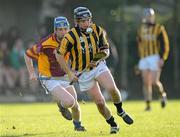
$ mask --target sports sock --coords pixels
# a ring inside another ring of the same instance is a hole
[[[146,103],[147,107],[151,107],[150,106],[151,101],[149,100],[147,100]]]
[[[81,123],[82,122],[78,121],[73,120],[74,127],[77,128],[81,127]]]
[[[61,103],[59,102],[57,102],[57,105],[59,109],[62,107],[63,107]]]
[[[105,121],[112,127],[117,127],[117,125],[115,121],[114,122],[114,117],[112,116],[107,120]]]
[[[119,114],[120,114],[125,111],[122,109],[122,102],[119,103],[114,103],[114,104],[116,107]]]

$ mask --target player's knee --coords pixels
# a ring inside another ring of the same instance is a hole
[[[115,94],[120,91],[118,89],[116,86],[109,86],[107,90],[112,94]]]
[[[157,87],[162,83],[160,81],[153,81],[153,86]]]
[[[76,112],[80,112],[81,110],[78,102],[76,101],[73,107],[72,106],[72,110]]]
[[[75,103],[75,99],[73,98],[66,100],[63,105],[65,108],[70,108],[74,107]]]

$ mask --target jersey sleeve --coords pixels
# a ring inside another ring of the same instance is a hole
[[[160,33],[158,39],[159,37],[160,45],[160,57],[165,60],[167,60],[169,53],[169,42],[167,33],[163,25],[162,27],[161,25],[160,29]]]
[[[99,27],[99,49],[101,50],[105,49],[109,49],[109,44],[107,38],[107,33],[106,32],[103,28]]]
[[[29,57],[34,60],[38,60],[39,54],[38,50],[38,46],[36,44],[34,45],[30,48],[26,50],[25,54]]]
[[[141,49],[142,45],[141,47],[142,42],[140,32],[141,32],[141,28],[140,27],[137,31],[136,39],[137,51],[138,57],[140,57],[141,53]]]

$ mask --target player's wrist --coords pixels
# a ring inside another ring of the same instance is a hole
[[[36,76],[36,73],[32,71],[30,71],[29,74],[31,76]]]
[[[98,63],[98,61],[91,61],[89,65],[89,67],[96,67]]]
[[[75,74],[73,72],[69,70],[67,73],[69,78],[73,77],[71,76]]]

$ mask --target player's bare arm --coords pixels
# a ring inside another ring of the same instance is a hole
[[[58,62],[62,68],[68,75],[70,81],[72,81],[76,82],[78,79],[78,78],[72,71],[68,66],[68,65],[65,60],[64,57],[65,56],[58,53],[57,52],[56,50],[55,55]]]
[[[29,77],[30,80],[37,80],[37,78],[34,68],[32,59],[25,54],[24,53],[24,57],[27,68],[28,69]]]

